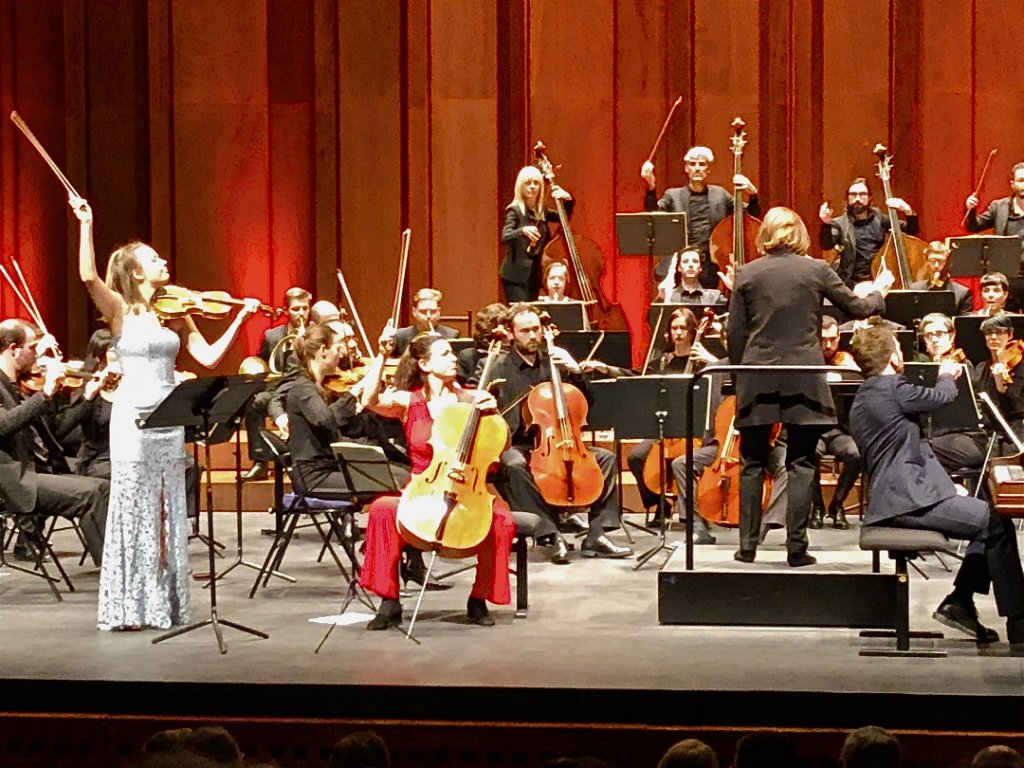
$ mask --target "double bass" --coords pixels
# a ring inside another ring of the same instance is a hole
[[[872,266],[872,274],[876,276],[881,271],[888,269],[896,278],[893,288],[900,290],[910,290],[913,278],[924,267],[927,243],[918,238],[903,234],[897,211],[887,206],[887,211],[890,228],[882,247],[875,256]],[[887,148],[881,144],[877,144],[873,151],[878,158],[877,175],[881,179],[886,200],[892,198],[891,179],[892,162]]]
[[[731,218],[722,219],[712,232],[709,245],[711,257],[715,260],[721,272],[725,274],[731,264],[737,272],[749,259],[757,258],[756,237],[761,224],[760,220],[746,214],[745,210],[742,190],[734,185],[733,196],[733,212]],[[744,149],[747,143],[747,135],[744,129],[746,124],[742,118],[738,116],[732,122],[733,133],[730,142],[734,160],[733,167],[733,176],[742,175],[742,160]]]
[[[563,382],[557,365],[550,363],[550,381],[540,383],[531,389],[526,399],[527,420],[535,427],[535,444],[528,457],[531,473],[545,501],[552,506],[571,507],[587,507],[599,499],[604,486],[603,474],[592,452],[588,449],[581,436],[582,425],[586,422],[588,407],[583,393],[573,385]],[[544,313],[541,317],[549,358],[554,345],[554,330],[549,318]]]
[[[626,330],[628,326],[622,308],[602,294],[601,281],[605,268],[605,257],[597,242],[581,236],[577,245],[562,199],[555,197],[554,201],[562,232],[550,241],[543,252],[546,262],[555,261],[565,262],[575,277],[575,286],[569,292],[578,293],[586,308],[584,315],[585,330],[591,330],[592,325],[607,330]],[[546,155],[546,146],[539,140],[534,147],[537,166],[550,185],[555,185],[554,168]]]
[[[486,481],[489,468],[496,463],[509,441],[509,430],[504,418],[495,413],[485,414],[473,403],[458,402],[447,406],[434,421],[430,439],[433,454],[429,466],[421,473],[413,476],[403,491],[397,510],[398,529],[405,540],[418,549],[438,552],[442,557],[465,558],[475,554],[492,526],[492,505],[495,497],[488,488]],[[502,347],[502,336],[497,333],[490,343],[479,387],[481,391],[485,390]]]

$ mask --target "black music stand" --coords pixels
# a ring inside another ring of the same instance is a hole
[[[907,328],[916,328],[916,321],[927,314],[940,313],[950,317],[954,317],[956,308],[954,294],[951,290],[936,291],[918,290],[894,290],[889,292],[885,299],[886,308],[882,315],[885,319],[901,324]]]
[[[1021,238],[1014,236],[976,235],[972,236],[950,237],[947,241],[951,251],[949,270],[950,276],[961,277],[978,277],[989,272],[1001,272],[1008,277],[1016,276],[1020,269],[1021,257]]]
[[[927,432],[937,428],[946,431],[978,431],[981,425],[981,421],[971,379],[966,370],[956,380],[958,392],[956,398],[950,403],[929,414],[926,424]],[[935,387],[940,363],[904,363],[904,376],[913,383],[926,387]]]
[[[694,437],[702,437],[709,423],[709,396],[710,380],[701,380],[694,385],[693,420],[686,413],[686,392],[692,377],[684,375],[636,376],[591,382],[594,403],[589,410],[588,421],[591,429],[615,429],[616,443],[623,438],[637,438],[658,440],[660,451],[665,439],[686,437],[692,423]],[[674,552],[679,544],[668,544],[667,540],[670,512],[666,508],[666,481],[663,460],[660,475],[659,513],[661,518],[660,538],[656,545],[639,556],[633,570],[637,570],[662,551]]]
[[[652,259],[656,257],[655,272],[663,264],[667,272],[669,264],[668,256],[679,251],[688,245],[688,225],[686,212],[636,212],[636,213],[616,213],[616,237],[619,254],[627,256],[646,256]]]
[[[187,381],[178,385],[149,416],[138,421],[139,428],[182,427],[195,429],[195,438],[203,442],[206,467],[206,503],[208,550],[210,574],[210,617],[204,620],[173,629],[151,640],[155,644],[206,626],[213,626],[220,653],[227,654],[227,648],[222,635],[221,624],[266,639],[270,636],[264,632],[218,617],[216,583],[217,579],[213,541],[213,498],[210,447],[213,438],[230,439],[234,429],[217,429],[222,425],[240,422],[246,404],[263,386],[262,379],[245,376],[224,377],[220,376]]]
[[[570,331],[582,331],[590,329],[586,314],[587,302],[572,300],[563,302],[537,302],[536,306],[543,311],[547,312],[551,319],[561,332]]]
[[[349,500],[359,507],[383,495],[397,495],[399,491],[398,483],[393,473],[392,466],[382,448],[372,444],[349,442],[331,443],[332,451],[345,480]],[[330,523],[348,558],[352,569],[352,575],[338,615],[343,615],[353,600],[357,600],[372,611],[377,611],[373,600],[358,582],[360,570],[351,532],[338,528],[338,521],[332,517]],[[313,653],[318,653],[334,630],[335,624],[331,624]],[[429,580],[429,575],[424,580],[425,585]]]
[[[589,355],[595,344],[598,344],[593,356],[608,364],[627,369],[632,366],[631,338],[628,331],[568,331],[560,333],[556,340],[557,345],[564,348],[578,361],[582,361]]]
[[[953,319],[956,336],[956,346],[962,349],[970,361],[975,364],[980,364],[990,359],[990,354],[985,344],[984,337],[979,329],[981,325],[988,317],[976,315],[958,316]],[[1024,338],[1024,315],[1019,314],[1005,313],[1012,321],[1014,338],[1019,339]]]

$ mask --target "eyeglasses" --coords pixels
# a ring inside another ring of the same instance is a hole
[[[949,336],[949,332],[945,330],[936,330],[934,331],[927,331],[922,334],[924,338],[940,338],[944,337]]]

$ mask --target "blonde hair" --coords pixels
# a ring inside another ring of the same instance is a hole
[[[781,206],[772,208],[766,213],[756,238],[756,245],[758,252],[762,255],[774,250],[781,249],[789,250],[805,255],[810,249],[810,239],[805,225],[800,216],[790,209]]]
[[[139,308],[147,304],[139,287],[140,281],[136,278],[135,273],[141,266],[137,254],[140,249],[148,246],[140,240],[133,240],[114,250],[109,258],[107,267],[106,284],[109,288],[119,294],[134,312],[138,312]],[[108,321],[112,318],[103,318]]]
[[[515,184],[515,194],[512,201],[506,208],[514,208],[524,215],[531,212],[536,220],[540,220],[544,215],[544,189],[543,178],[538,168],[529,164],[519,171]],[[528,180],[537,180],[541,183],[536,202],[532,209],[527,206],[523,193],[523,187]]]

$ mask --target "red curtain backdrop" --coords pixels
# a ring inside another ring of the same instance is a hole
[[[707,144],[719,157],[711,181],[729,185],[729,122],[741,114],[750,136],[743,168],[760,188],[763,204],[793,206],[817,232],[817,208],[826,198],[838,210],[849,178],[874,175],[872,145],[887,142],[894,156],[893,190],[917,208],[927,240],[961,233],[962,206],[991,147],[1000,149],[980,196],[984,202],[1007,193],[1008,167],[1024,157],[1024,87],[1011,63],[1020,9],[1002,0],[511,0],[483,3],[456,0],[150,0],[0,1],[0,242],[3,257],[19,257],[47,322],[71,351],[80,351],[95,319],[75,276],[76,231],[59,184],[5,116],[17,108],[96,210],[97,247],[101,255],[134,236],[151,241],[171,262],[175,282],[278,301],[289,285],[302,284],[324,299],[338,297],[336,269],[343,269],[369,333],[374,337],[391,309],[401,229],[413,228],[409,288],[432,285],[445,292],[444,312],[458,314],[498,299],[499,227],[517,173],[538,138],[546,142],[560,181],[578,200],[574,231],[598,244],[607,263],[601,288],[625,308],[638,354],[646,342],[644,315],[650,296],[649,265],[641,258],[619,256],[614,241],[614,212],[640,209],[644,189],[638,173],[672,100],[684,97],[655,161],[660,189],[683,182],[681,155],[691,143]],[[226,367],[254,348],[267,320],[251,321]],[[23,314],[6,286],[0,292],[0,315]]]

